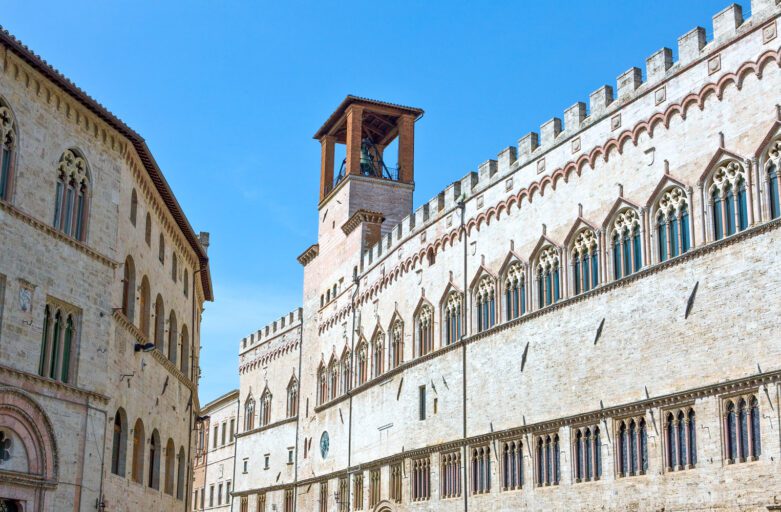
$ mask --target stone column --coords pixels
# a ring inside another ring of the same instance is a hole
[[[321,172],[320,195],[320,200],[323,200],[333,187],[334,173],[334,145],[335,141],[334,137],[330,135],[326,135],[320,140],[321,144]]]
[[[346,155],[346,175],[360,175],[360,162],[362,135],[362,127],[363,107],[356,105],[351,105],[347,113]]]

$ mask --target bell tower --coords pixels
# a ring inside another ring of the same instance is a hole
[[[382,214],[384,232],[412,211],[412,192],[414,188],[414,124],[423,114],[423,110],[348,95],[313,137],[321,142],[321,162],[319,208],[322,212],[335,200],[347,208],[340,216],[343,223],[358,211],[365,211]],[[397,138],[398,144],[397,168],[388,167],[384,160],[385,149]],[[335,170],[335,144],[344,144],[346,148],[346,157]]]

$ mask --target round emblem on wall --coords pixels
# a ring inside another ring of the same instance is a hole
[[[321,436],[320,443],[320,450],[322,458],[325,459],[327,456],[329,448],[329,436],[327,431],[324,431]]]

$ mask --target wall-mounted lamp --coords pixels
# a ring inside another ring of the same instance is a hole
[[[134,346],[134,352],[138,352],[140,351],[145,352],[149,352],[155,349],[155,344],[150,342],[145,344],[136,343]]]

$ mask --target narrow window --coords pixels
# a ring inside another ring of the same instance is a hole
[[[136,226],[137,219],[137,215],[138,201],[137,194],[135,189],[133,189],[131,194],[130,213],[130,221],[133,226]]]
[[[426,386],[424,385],[419,387],[419,420],[426,420]]]
[[[16,144],[16,125],[14,116],[10,108],[6,105],[4,101],[0,100],[0,200],[9,201],[11,198],[11,186],[13,181]]]
[[[80,241],[85,240],[85,229],[87,210],[87,199],[89,192],[89,175],[86,161],[77,150],[68,149],[61,156],[57,168],[57,181],[53,224],[54,228]]]
[[[771,162],[768,168],[768,187],[769,199],[770,215],[772,219],[778,218],[781,214],[781,203],[779,195],[778,170],[775,163]]]
[[[145,220],[145,241],[148,246],[151,246],[152,226],[151,215],[147,212]]]

